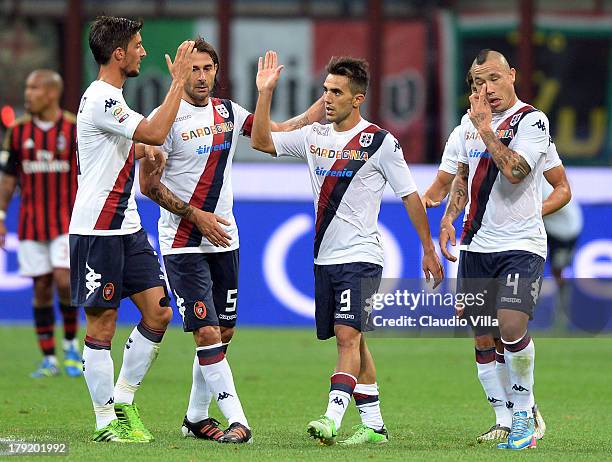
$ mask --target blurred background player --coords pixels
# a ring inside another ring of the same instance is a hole
[[[466,314],[477,314],[498,317],[505,358],[512,387],[510,401],[514,403],[512,422],[507,442],[497,447],[519,450],[536,446],[533,408],[535,404],[533,396],[535,349],[527,330],[539,294],[546,251],[546,239],[542,220],[541,181],[550,140],[546,115],[518,99],[514,89],[515,72],[500,53],[487,49],[479,52],[470,69],[478,92],[470,95],[469,123],[464,121],[460,138],[465,147],[459,152],[458,166],[447,208],[441,223],[440,244],[443,253],[450,261],[457,261],[445,248],[449,240],[455,246],[455,232],[452,223],[467,205],[461,242],[461,253],[458,276],[458,291],[487,293],[486,312],[475,313],[474,307],[465,307]],[[477,363],[495,361],[495,347],[487,351],[477,350]],[[475,335],[491,334],[490,330],[473,326]],[[496,375],[492,373],[491,378],[500,386]]]
[[[254,116],[233,101],[211,97],[219,70],[219,59],[214,47],[199,37],[195,42],[192,74],[185,86],[177,118],[161,149],[168,158],[168,164],[162,175],[150,175],[156,166],[145,158],[141,160],[140,180],[142,192],[163,207],[159,224],[160,244],[171,289],[175,296],[183,319],[184,331],[193,333],[196,349],[192,373],[192,387],[189,404],[182,429],[185,436],[235,443],[251,442],[251,432],[236,390],[226,353],[234,332],[237,316],[239,249],[238,229],[232,212],[233,200],[231,172],[238,135],[250,136]],[[273,130],[291,130],[303,126],[309,119],[320,120],[323,116],[322,104],[318,103],[306,114],[273,126]],[[214,396],[230,427],[223,433],[219,428],[219,422],[208,416],[209,404]]]
[[[513,404],[509,399],[511,392],[511,386],[504,358],[504,348],[499,335],[499,329],[495,329],[493,333],[484,333],[475,336],[476,362],[479,380],[496,415],[496,424],[477,438],[478,442],[501,440],[507,438],[510,428],[512,416],[511,411]],[[457,171],[458,157],[463,148],[461,127],[470,123],[467,113],[459,125],[452,131],[447,140],[437,175],[422,198],[423,204],[426,208],[437,207],[447,195]],[[555,146],[551,139],[547,152],[543,175],[547,181],[543,183],[543,190],[548,191],[543,199],[542,208],[542,216],[547,215],[561,209],[570,200],[571,192],[565,171]],[[535,431],[536,439],[540,439],[544,436],[546,429],[545,422],[536,404],[534,404],[533,413],[535,417]],[[469,71],[465,79],[472,94],[478,93],[470,72]],[[457,316],[463,316],[463,310],[457,310]],[[505,396],[501,396],[501,390],[505,390]]]
[[[70,284],[68,228],[77,188],[76,129],[76,119],[73,114],[62,110],[59,105],[63,87],[62,77],[52,70],[40,69],[32,72],[26,80],[24,100],[27,115],[17,120],[6,134],[3,149],[0,155],[0,168],[3,173],[0,180],[0,247],[4,248],[7,231],[4,222],[8,205],[18,184],[21,195],[18,234],[20,242],[18,251],[19,271],[22,276],[32,277],[34,285],[33,316],[39,345],[44,357],[38,368],[31,376],[37,378],[59,375],[58,362],[56,358],[54,331],[54,291],[57,291],[60,311],[63,317],[64,335],[63,344],[65,373],[72,377],[81,376],[82,367],[76,335],[78,328],[78,307],[70,304]]]
[[[161,341],[172,316],[164,276],[155,252],[148,241],[146,233],[142,228],[134,197],[135,159],[134,141],[155,145],[163,143],[176,116],[183,87],[191,72],[192,42],[183,42],[178,48],[174,64],[166,54],[166,61],[173,80],[164,102],[151,120],[130,109],[124,100],[122,89],[127,79],[139,75],[141,61],[146,55],[141,36],[142,22],[116,17],[98,17],[92,24],[89,35],[89,46],[99,67],[98,79],[91,83],[82,97],[77,118],[77,133],[79,149],[79,186],[70,226],[71,289],[73,302],[85,307],[87,325],[83,358],[83,369],[96,417],[96,429],[93,435],[93,441],[134,442],[151,442],[153,438],[140,419],[139,410],[133,402],[134,395],[158,353]],[[142,314],[141,320],[131,333],[125,347],[122,367],[115,387],[113,362],[110,352],[117,321],[117,309],[121,300],[129,296]]]
[[[387,442],[388,434],[382,418],[374,362],[362,333],[371,327],[362,303],[378,290],[382,273],[383,251],[377,226],[378,214],[385,184],[389,182],[397,196],[401,197],[422,244],[424,253],[422,267],[427,279],[433,276],[437,285],[443,277],[442,266],[435,252],[426,216],[399,143],[390,133],[361,118],[360,108],[365,99],[369,79],[367,63],[363,60],[343,57],[332,57],[327,67],[323,98],[328,125],[314,124],[292,132],[282,133],[271,131],[270,110],[273,92],[283,66],[278,66],[276,53],[269,51],[264,58],[259,58],[257,86],[259,92],[252,134],[252,147],[273,155],[298,157],[307,162],[315,200],[316,216],[314,251],[315,261],[315,315],[318,339],[324,340],[336,336],[338,360],[332,377],[327,409],[324,415],[308,424],[307,430],[310,436],[327,445],[334,444],[346,409],[354,395],[362,422],[354,434],[342,443],[349,445]]]

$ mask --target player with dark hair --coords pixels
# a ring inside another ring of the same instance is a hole
[[[165,278],[156,255],[141,226],[134,196],[135,160],[144,154],[135,150],[134,141],[154,145],[162,145],[176,116],[184,84],[190,76],[193,42],[186,41],[179,46],[174,63],[165,55],[172,82],[166,98],[155,115],[148,119],[130,109],[123,98],[122,89],[126,80],[139,74],[140,62],[146,55],[140,32],[143,23],[123,18],[99,17],[92,24],[89,36],[90,48],[100,67],[97,80],[92,82],[82,97],[77,118],[78,159],[79,163],[78,189],[70,226],[71,289],[73,304],[85,306],[87,326],[83,356],[83,370],[96,414],[96,428],[93,441],[148,442],[154,438],[143,424],[133,400],[134,395],[158,353],[159,346],[172,315],[166,290]],[[125,346],[122,367],[115,387],[113,361],[110,354],[111,342],[115,332],[119,302],[129,296],[141,313],[142,319],[132,332]]]
[[[441,223],[440,244],[443,253],[450,261],[456,261],[446,247],[449,241],[455,246],[455,231],[452,223],[467,205],[462,236],[458,278],[458,292],[486,293],[485,311],[474,306],[463,306],[464,316],[489,316],[498,320],[504,349],[503,355],[495,352],[494,329],[473,325],[476,340],[476,357],[480,378],[490,402],[493,398],[500,408],[495,410],[499,422],[506,400],[513,403],[511,426],[506,443],[501,443],[500,448],[521,449],[536,446],[533,385],[535,347],[526,329],[539,294],[546,251],[546,236],[542,219],[541,183],[550,142],[546,115],[518,99],[514,89],[515,71],[499,52],[483,49],[475,59],[470,70],[477,90],[470,97],[469,120],[463,120],[457,138],[459,144],[457,172],[453,182],[447,208]],[[506,390],[495,369],[496,356],[506,364],[511,387]]]
[[[7,131],[0,157],[0,169],[3,173],[0,179],[0,248],[4,248],[7,231],[4,222],[7,208],[19,183],[21,194],[18,234],[20,242],[18,251],[19,271],[22,276],[32,277],[34,285],[33,316],[39,345],[44,357],[38,369],[30,375],[36,378],[54,376],[60,374],[55,352],[54,323],[54,290],[57,291],[60,311],[63,317],[64,335],[63,345],[65,373],[73,378],[81,375],[81,359],[76,335],[78,330],[78,307],[71,305],[70,290],[69,251],[68,227],[77,189],[76,138],[76,119],[74,115],[61,109],[59,103],[63,87],[62,77],[53,70],[40,69],[32,72],[27,78],[25,88],[25,108],[28,114],[20,119]]]
[[[192,372],[193,381],[189,404],[182,429],[185,436],[235,443],[251,442],[251,431],[235,388],[231,370],[225,354],[233,335],[237,317],[239,243],[237,226],[232,212],[233,200],[231,177],[232,163],[239,135],[250,136],[254,116],[233,101],[212,96],[220,69],[218,56],[211,44],[199,37],[195,42],[192,76],[186,81],[177,117],[161,149],[168,158],[168,164],[162,175],[150,175],[155,166],[145,159],[141,161],[140,179],[142,192],[163,207],[159,223],[160,244],[170,285],[183,319],[184,331],[193,333],[196,349]],[[306,113],[285,122],[273,125],[273,130],[292,130],[323,117],[322,103],[318,102]],[[223,433],[219,428],[219,422],[208,416],[209,404],[214,396],[230,427]]]
[[[365,100],[368,82],[367,64],[364,60],[342,57],[332,57],[327,67],[323,98],[328,125],[314,124],[292,132],[282,133],[271,131],[270,110],[272,95],[282,69],[278,64],[276,53],[270,51],[259,61],[257,83],[259,92],[252,134],[252,147],[273,155],[298,157],[307,162],[314,194],[316,213],[314,249],[315,265],[315,314],[318,338],[323,340],[336,336],[338,359],[332,377],[326,414],[308,424],[307,431],[314,438],[325,444],[333,444],[350,400],[354,396],[362,421],[356,432],[342,443],[349,445],[387,442],[388,436],[381,414],[374,362],[362,333],[371,329],[371,321],[364,304],[378,289],[382,274],[383,252],[377,220],[384,187],[388,181],[397,195],[401,197],[421,241],[424,253],[422,267],[428,281],[432,275],[437,285],[443,277],[443,269],[435,252],[426,216],[398,141],[389,132],[361,118],[360,109]]]

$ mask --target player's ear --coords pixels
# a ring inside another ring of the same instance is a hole
[[[365,100],[365,95],[360,93],[357,93],[353,98],[353,106],[354,108],[358,108]]]
[[[113,55],[112,56],[118,61],[122,61],[125,57],[125,51],[123,48],[119,47],[118,47],[113,51]]]
[[[511,68],[510,71],[511,82],[514,84],[515,82],[516,72],[515,68]]]

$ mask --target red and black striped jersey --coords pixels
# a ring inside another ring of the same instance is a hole
[[[21,193],[21,198],[18,233],[20,240],[48,241],[68,232],[69,225],[77,188],[76,127],[76,116],[64,110],[58,121],[50,127],[41,128],[45,123],[38,123],[29,115],[18,119],[7,132],[0,157],[0,169],[6,174],[18,177]]]

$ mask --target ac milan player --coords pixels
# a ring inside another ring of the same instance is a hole
[[[308,424],[307,430],[310,435],[324,444],[334,444],[344,414],[353,395],[363,423],[343,444],[386,443],[388,436],[380,410],[374,363],[362,332],[371,329],[369,317],[362,304],[378,289],[382,273],[383,252],[377,220],[384,187],[388,181],[396,195],[402,199],[423,246],[424,255],[422,266],[427,279],[433,276],[437,285],[443,277],[443,268],[434,250],[426,215],[398,141],[387,131],[363,119],[359,111],[365,99],[369,78],[367,64],[364,60],[342,57],[332,58],[328,65],[323,97],[328,125],[315,124],[290,132],[271,132],[270,109],[272,95],[282,69],[278,64],[276,53],[269,51],[264,58],[260,58],[257,85],[259,92],[252,133],[252,147],[273,155],[298,157],[307,162],[315,201],[316,217],[314,250],[315,264],[315,314],[318,338],[323,340],[336,336],[338,359],[332,376],[327,409],[324,415]]]
[[[70,287],[68,227],[77,187],[76,142],[76,119],[74,115],[61,109],[59,105],[63,84],[61,76],[52,70],[40,69],[32,72],[26,80],[25,93],[25,108],[28,114],[18,120],[7,132],[0,158],[0,167],[3,173],[0,183],[0,247],[4,247],[7,230],[4,222],[8,205],[19,183],[21,194],[18,234],[20,242],[18,252],[19,270],[21,275],[32,277],[34,284],[33,314],[39,345],[44,357],[38,369],[30,375],[36,378],[54,376],[60,374],[55,353],[54,324],[54,288],[57,292],[64,326],[64,369],[66,374],[73,377],[81,376],[81,362],[76,334],[78,327],[78,312],[76,306],[71,305]]]

